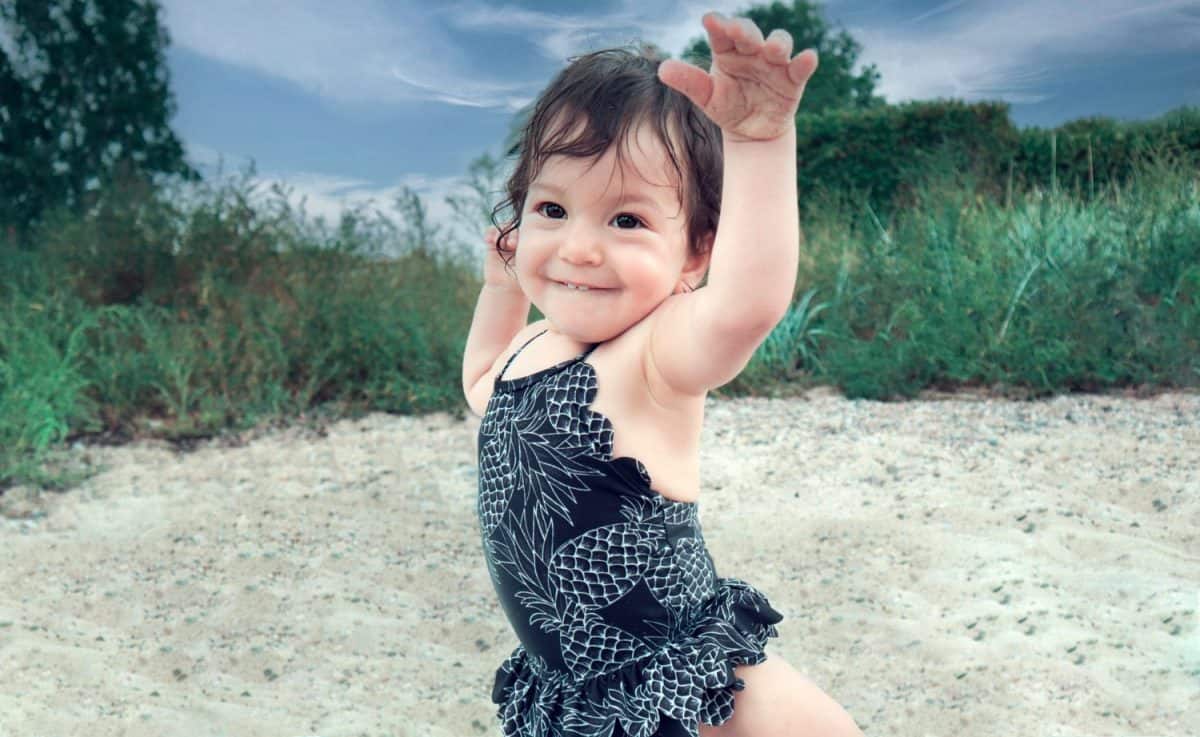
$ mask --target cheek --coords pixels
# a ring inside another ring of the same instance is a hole
[[[517,258],[527,262],[534,262],[543,259],[546,246],[544,234],[533,228],[523,228],[518,236]]]
[[[630,258],[626,265],[625,271],[630,282],[638,285],[643,288],[657,291],[661,284],[670,281],[670,269],[668,265],[650,255]]]

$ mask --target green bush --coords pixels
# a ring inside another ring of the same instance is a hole
[[[37,251],[2,250],[0,296],[6,317],[0,325],[0,437],[5,441],[0,486],[23,479],[45,484],[32,461],[67,438],[98,434],[126,439],[152,434],[176,441],[236,431],[317,411],[339,414],[378,410],[399,412],[462,411],[460,364],[478,282],[473,269],[418,243],[402,244],[399,230],[383,216],[352,212],[332,228],[291,209],[281,191],[265,198],[242,179],[188,193],[155,191],[135,182],[110,190],[84,217],[53,216],[38,234]],[[391,259],[379,256],[385,246],[399,249]]]
[[[1015,396],[1040,396],[1057,392],[1148,384],[1194,388],[1200,381],[1200,180],[1194,154],[1163,152],[1141,160],[1129,184],[1088,202],[1064,192],[1017,192],[1011,210],[998,206],[977,190],[970,171],[931,177],[914,190],[914,205],[884,224],[865,200],[856,212],[843,196],[823,193],[802,207],[805,233],[798,287],[805,295],[764,343],[728,393],[775,392],[779,380],[833,383],[849,396],[881,399],[916,396],[922,389],[977,385],[1001,387]],[[820,312],[805,318],[814,293],[823,295]]]
[[[154,189],[134,180],[113,185],[83,215],[49,215],[27,251],[9,241],[0,248],[0,487],[23,482],[62,488],[74,477],[51,467],[55,451],[80,436],[132,439],[152,435],[178,442],[318,415],[338,416],[376,410],[393,412],[462,411],[461,358],[480,285],[478,266],[429,243],[435,231],[356,209],[331,225],[291,208],[284,192],[259,193],[244,178],[183,190]],[[800,263],[794,304],[739,376],[719,394],[781,394],[818,383],[836,386],[850,397],[885,399],[917,396],[924,389],[984,386],[1022,397],[1122,386],[1200,386],[1200,182],[1196,155],[1184,145],[1153,146],[1133,160],[1127,181],[1106,181],[1093,196],[1079,187],[1039,187],[964,163],[971,147],[940,145],[914,156],[895,186],[904,207],[881,207],[869,191],[858,194],[834,182],[802,189]],[[420,204],[409,201],[409,214],[420,221]]]

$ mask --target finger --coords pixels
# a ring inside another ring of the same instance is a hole
[[[489,245],[494,246],[499,233],[499,230],[494,226],[489,226],[484,233],[484,240]]]
[[[658,71],[659,79],[668,86],[678,91],[690,100],[702,110],[707,106],[711,98],[713,90],[713,84],[712,79],[708,73],[693,65],[676,59],[666,59],[659,64]]]
[[[735,42],[737,51],[742,54],[755,54],[764,42],[761,32],[751,19],[743,18],[734,18],[735,28],[731,34]]]
[[[709,44],[713,54],[726,53],[734,49],[735,45],[726,27],[727,21],[724,17],[715,12],[709,12],[702,17],[702,24],[709,33]]]
[[[794,83],[801,86],[805,85],[819,65],[818,55],[815,49],[808,49],[789,61],[787,68],[789,79]]]
[[[790,33],[783,29],[774,29],[769,35],[764,44],[764,54],[771,63],[784,64],[790,60],[793,43]]]

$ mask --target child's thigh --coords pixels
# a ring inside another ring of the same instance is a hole
[[[848,713],[835,701],[780,657],[770,654],[762,664],[735,666],[735,674],[745,682],[744,690],[734,692],[734,714],[730,720],[719,726],[699,725],[700,737],[806,737],[810,735],[825,737],[862,736],[861,732]]]

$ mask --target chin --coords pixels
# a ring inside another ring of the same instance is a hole
[[[555,331],[581,343],[593,344],[605,342],[625,332],[632,325],[622,327],[609,324],[600,325],[584,320],[579,324],[572,324],[572,320],[564,323],[548,318]]]

